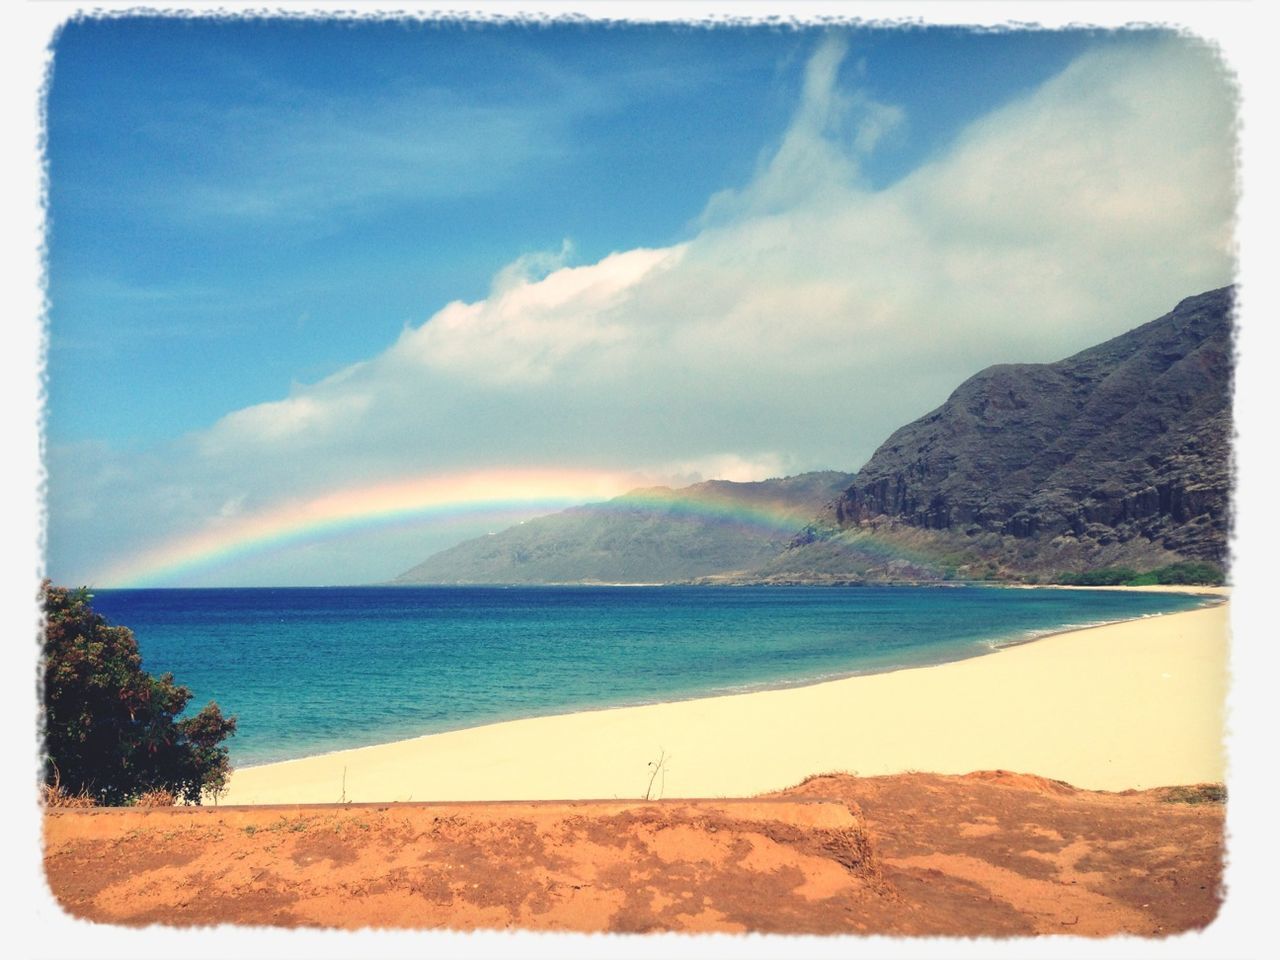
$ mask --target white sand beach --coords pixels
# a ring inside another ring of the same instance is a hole
[[[997,768],[1061,779],[1082,788],[1116,790],[1224,780],[1223,742],[1229,631],[1228,603],[1206,608],[1065,633],[967,660],[786,689],[514,721],[235,771],[222,804],[531,799],[745,796],[789,786],[812,774],[841,770],[865,776],[916,770],[950,774]]]

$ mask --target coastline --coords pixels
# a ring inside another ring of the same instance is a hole
[[[1228,585],[1196,585],[1156,584],[1139,586],[1119,585],[1093,585],[1023,584],[1012,583],[999,585],[1008,589],[1030,589],[1034,590],[1045,589],[1083,591],[1174,593],[1219,597],[1225,600],[1229,598],[1232,588]]]
[[[1078,787],[1113,791],[1224,779],[1223,718],[1227,681],[1228,603],[1221,602],[1194,610],[1056,633],[972,658],[809,684],[712,697],[509,721],[236,770],[221,804],[595,798],[744,796],[785,788],[812,774],[842,770],[865,776],[919,770],[949,774],[997,767],[1064,780]],[[1228,596],[1227,588],[1179,588],[1185,591]]]
[[[334,747],[303,755],[251,761],[235,768],[239,770],[317,759],[339,753],[345,753],[502,724],[557,716],[584,715],[623,709],[658,706],[822,685],[854,678],[941,666],[979,657],[1026,644],[1032,644],[1055,636],[1145,619],[1169,616],[1174,612],[1160,612],[1115,619],[1083,622],[1049,628],[1005,639],[990,638],[976,642],[963,652],[953,649],[934,653],[936,658],[840,670],[806,677],[764,679],[700,691],[671,694],[661,699],[649,698],[610,703],[575,706],[544,713],[523,714],[432,730],[394,738]],[[1010,589],[1096,590],[1182,593],[1201,596],[1206,606],[1226,603],[1230,587],[1205,587],[1165,586],[1152,588],[1120,586],[1100,587],[1062,587],[1054,585],[1009,585]],[[988,589],[986,585],[951,585],[947,588]],[[667,584],[607,584],[611,586],[671,586]],[[583,586],[579,584],[547,584],[542,586]],[[1001,585],[989,589],[1003,589]]]

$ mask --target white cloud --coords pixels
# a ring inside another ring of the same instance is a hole
[[[826,42],[811,60],[793,124],[749,185],[712,197],[693,237],[677,247],[620,251],[596,263],[568,266],[569,251],[521,258],[499,273],[487,299],[449,304],[378,356],[274,403],[238,410],[153,462],[129,468],[129,480],[100,481],[94,469],[55,476],[52,524],[73,524],[69,505],[91,500],[97,515],[126,516],[131,497],[155,506],[147,529],[159,535],[232,501],[246,511],[277,498],[359,480],[466,467],[568,463],[642,471],[682,480],[709,470],[739,479],[816,467],[855,469],[891,430],[940,402],[961,380],[992,362],[1053,360],[1156,317],[1181,298],[1232,280],[1231,228],[1235,199],[1234,94],[1214,55],[1191,40],[1171,36],[1115,43],[1085,55],[1041,88],[974,123],[947,152],[888,188],[873,192],[860,181],[859,157],[905,122],[899,111],[839,87],[840,42]],[[389,577],[421,556],[381,556],[352,566],[352,578]],[[50,548],[56,562],[92,569],[96,556]]]
[[[847,52],[847,42],[841,34],[829,34],[807,63],[800,104],[782,142],[764,160],[751,183],[743,190],[725,190],[711,198],[701,220],[705,225],[750,215],[786,212],[812,201],[834,188],[846,188],[857,184],[860,174],[858,159],[905,122],[901,109],[874,101],[859,91],[843,91],[838,84],[838,72]]]
[[[749,482],[787,475],[791,466],[785,456],[774,453],[767,453],[751,458],[747,458],[735,453],[720,453],[707,455],[696,460],[674,461],[657,465],[655,472],[672,486],[690,485],[707,480],[725,480],[735,482]]]
[[[350,380],[349,376],[340,376],[326,382],[330,389],[304,389],[284,400],[264,403],[236,411],[226,416],[200,439],[204,455],[212,457],[234,454],[236,446],[248,445],[268,447],[281,441],[306,434],[313,440],[324,440],[340,427],[356,427],[372,403],[368,394],[344,390],[341,385]]]
[[[656,272],[673,268],[681,258],[683,247],[656,250],[640,249],[611,255],[590,266],[560,267],[535,280],[527,276],[527,264],[533,259],[526,256],[501,272],[488,299],[473,304],[451,303],[421,327],[406,331],[388,356],[392,361],[471,376],[476,382],[546,381],[558,373],[568,359],[587,350],[605,348],[628,340],[627,316],[612,316],[629,302],[636,288]]]

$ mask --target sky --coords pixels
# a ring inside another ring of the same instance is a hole
[[[1231,79],[1209,46],[1173,31],[968,31],[955,29],[614,27],[125,18],[70,22],[56,39],[48,100],[47,566],[55,581],[98,586],[362,583],[387,580],[445,546],[538,513],[646,484],[759,479],[813,469],[855,470],[895,428],[937,406],[964,379],[991,363],[1055,360],[1168,312],[1180,299],[1233,281],[1236,105]]]

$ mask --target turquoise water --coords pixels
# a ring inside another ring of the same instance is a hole
[[[230,743],[233,764],[251,765],[516,718],[774,687],[965,658],[1062,629],[1194,608],[1206,601],[1185,595],[1098,591],[904,587],[814,588],[790,587],[362,587],[322,588],[107,590],[96,592],[93,606],[111,622],[133,628],[147,670],[171,673],[194,692],[194,709],[212,699],[239,719],[239,731]]]

